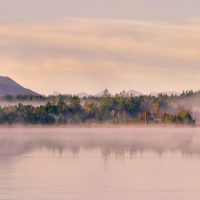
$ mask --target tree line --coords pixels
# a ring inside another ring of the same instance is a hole
[[[111,96],[106,89],[102,97],[93,97],[93,96],[82,98],[81,99],[77,96],[68,95],[64,95],[44,97],[43,96],[33,97],[28,95],[15,97],[9,97],[10,100],[15,99],[21,100],[28,99],[40,99],[48,101],[43,105],[37,106],[20,104],[13,106],[0,107],[0,124],[15,124],[19,123],[28,124],[70,124],[93,123],[103,123],[105,122],[118,124],[123,123],[152,124],[152,123],[177,124],[183,124],[194,125],[195,121],[190,111],[183,107],[179,107],[174,103],[174,99],[186,97],[192,94],[185,93],[178,96],[173,96],[169,97],[161,94],[156,97],[151,95],[138,97],[125,95],[124,92]]]

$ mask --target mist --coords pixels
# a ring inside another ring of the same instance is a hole
[[[78,154],[82,150],[90,151],[93,150],[99,150],[106,159],[109,155],[122,156],[128,155],[132,156],[140,154],[141,155],[149,152],[161,156],[167,153],[178,153],[184,156],[200,155],[200,128],[129,128],[84,128],[78,127],[80,128],[0,128],[0,158],[4,158],[22,155],[37,150],[47,150],[53,153],[58,152],[61,156],[63,152],[68,152],[72,154]]]
[[[182,108],[189,110],[194,118],[195,118],[197,123],[200,123],[200,97],[198,92],[197,94],[190,96],[182,98],[177,100],[176,98],[176,100],[172,100],[172,111],[175,112],[179,109]]]
[[[48,102],[44,101],[12,101],[0,100],[0,107],[3,107],[16,106],[20,103],[24,105],[31,105],[35,107],[42,106],[40,105],[44,105]]]

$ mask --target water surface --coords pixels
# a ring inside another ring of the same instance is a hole
[[[157,200],[167,200],[171,199],[182,200],[190,199],[195,200],[200,198],[200,129],[196,128],[171,128],[167,129],[161,128],[12,128],[12,129],[0,128],[0,200],[100,200],[133,200],[131,199],[144,200],[148,199]]]

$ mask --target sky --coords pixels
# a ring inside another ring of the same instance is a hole
[[[22,85],[42,94],[50,94],[54,91],[73,94],[84,92],[95,94],[107,88],[113,93],[132,89],[146,93],[166,91],[199,90],[200,86],[200,4],[199,0],[94,0],[5,0],[0,0],[0,75],[11,77]]]

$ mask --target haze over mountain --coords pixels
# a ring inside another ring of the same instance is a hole
[[[105,90],[102,91],[96,94],[91,94],[84,92],[83,92],[76,94],[78,97],[82,98],[91,96],[100,97],[101,97],[105,94]],[[141,96],[145,94],[142,93],[134,90],[130,90],[126,92],[126,91],[120,92],[120,94],[122,94],[126,96]],[[113,96],[116,94],[110,93],[108,90],[106,93],[109,95]]]
[[[0,96],[11,95],[24,95],[28,94],[33,95],[37,95],[39,94],[29,89],[25,88],[17,83],[15,81],[8,77],[2,76],[0,76]]]
[[[129,90],[127,93],[128,96],[140,96],[144,95],[144,94],[138,91],[133,90]]]
[[[137,97],[139,96],[148,95],[143,93],[139,91],[138,91],[131,89],[133,90],[123,91],[119,93],[125,96],[133,96]],[[180,93],[175,91],[165,91],[161,92],[153,92],[149,94],[149,95],[157,97],[160,94],[170,96],[174,95],[174,96],[178,95],[176,96],[180,95]],[[99,97],[103,96],[105,92],[105,90],[102,91],[98,93],[93,95],[94,94],[90,94],[83,92],[77,94],[75,94],[81,98],[86,97],[92,96]],[[108,90],[107,93],[108,94],[112,96],[113,96],[116,94],[110,93]]]
[[[0,96],[11,95],[15,96],[16,95],[21,95],[28,94],[33,95],[37,95],[39,94],[35,92],[22,86],[16,82],[12,79],[6,76],[0,76]],[[85,92],[81,92],[77,94],[76,95],[80,97],[80,98],[92,96],[100,97],[104,95],[105,91],[105,90],[102,91],[96,94],[90,94]],[[144,93],[132,89],[132,90],[120,92],[123,94],[129,96],[140,96],[144,95]],[[160,94],[166,95],[168,96],[175,95],[179,95],[179,93],[175,91],[167,91],[163,92],[153,92],[149,94],[153,96],[157,96]],[[52,95],[56,95],[55,96],[62,94],[61,93],[54,91]],[[111,94],[107,89],[107,93],[111,96],[115,94]]]
[[[80,98],[82,98],[92,96],[90,94],[83,92],[79,93],[76,95]]]

